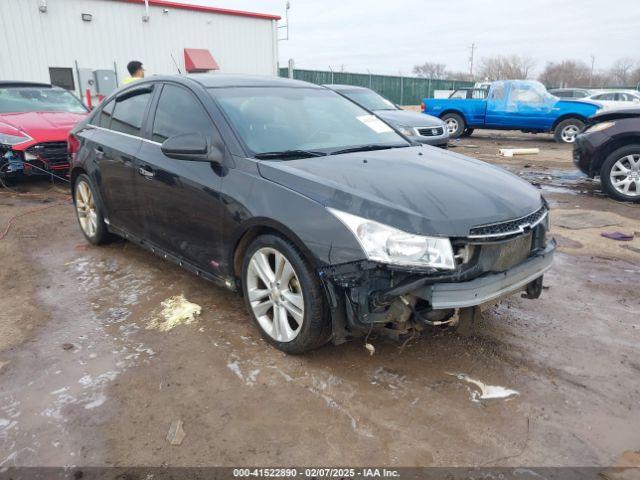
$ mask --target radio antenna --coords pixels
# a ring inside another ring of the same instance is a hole
[[[171,57],[173,61],[175,66],[176,66],[178,73],[181,74],[181,71],[173,55],[174,54],[170,54]]]

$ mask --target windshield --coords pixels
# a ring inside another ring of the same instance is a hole
[[[244,87],[242,88],[214,88],[208,90],[219,104],[237,133],[248,148],[255,154],[296,150],[301,151],[319,151],[329,153],[350,147],[379,145],[392,146],[408,146],[409,143],[382,121],[348,100],[330,90],[317,88],[263,87]]]
[[[396,106],[391,102],[378,94],[370,90],[348,90],[340,92],[343,94],[365,108],[372,111],[379,110],[397,110]]]
[[[86,109],[79,100],[66,90],[61,90],[48,88],[26,87],[14,87],[10,88],[0,88],[0,113],[15,113],[38,112],[46,111],[57,112],[86,113]]]

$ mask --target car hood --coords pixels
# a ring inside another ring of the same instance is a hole
[[[633,107],[622,107],[613,109],[609,109],[603,110],[590,117],[590,121],[593,123],[609,120],[627,118],[640,117],[640,108],[635,106]]]
[[[471,227],[515,219],[529,214],[540,208],[542,201],[539,191],[518,177],[498,167],[454,153],[426,147],[407,147],[394,149],[283,161],[261,161],[258,167],[262,176],[310,198],[326,206],[396,227],[407,232],[428,235],[467,236]]]
[[[69,132],[74,125],[79,121],[85,118],[87,114],[79,113],[80,114],[65,112],[28,112],[26,113],[12,113],[0,114],[0,128],[5,127],[16,129],[32,137],[36,142],[49,141],[62,141],[66,140]]]
[[[373,112],[379,117],[388,122],[398,125],[412,127],[422,127],[443,126],[444,122],[438,118],[430,115],[410,111],[398,110],[377,110]]]

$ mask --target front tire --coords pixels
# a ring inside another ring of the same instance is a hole
[[[281,351],[291,354],[300,354],[317,348],[325,344],[330,337],[330,324],[326,309],[324,295],[317,275],[298,249],[293,244],[278,236],[269,234],[258,237],[249,245],[244,258],[242,272],[242,283],[245,302],[252,318],[264,339]]]
[[[98,245],[106,243],[109,239],[109,233],[103,215],[103,211],[95,189],[89,176],[85,174],[80,174],[74,185],[73,194],[73,199],[77,217],[82,233],[89,242],[94,245]]]
[[[473,128],[467,127],[464,131],[462,135],[460,136],[465,137],[469,137],[473,134],[474,130]]]
[[[640,202],[640,144],[632,144],[618,149],[611,153],[605,160],[601,167],[600,176],[602,186],[604,191],[611,197],[621,201]]]
[[[466,128],[465,120],[459,115],[455,113],[447,113],[441,117],[445,124],[449,132],[450,138],[458,138],[462,136]]]
[[[576,118],[570,118],[565,120],[564,120],[557,125],[554,131],[554,138],[556,142],[561,143],[567,143],[571,144],[575,142],[575,138],[580,131],[584,128],[584,122]]]

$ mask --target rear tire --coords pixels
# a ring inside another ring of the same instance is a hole
[[[251,317],[265,340],[283,352],[291,354],[304,353],[324,345],[330,339],[331,327],[323,291],[318,276],[299,250],[290,242],[276,235],[267,234],[258,237],[248,247],[244,257],[242,271],[242,284],[245,301]]]
[[[104,221],[103,210],[100,200],[96,193],[96,190],[89,176],[85,174],[81,174],[77,178],[73,188],[73,200],[76,211],[76,215],[81,230],[87,241],[94,245],[100,245],[106,243],[110,240],[110,235]]]
[[[466,127],[461,137],[470,137],[474,131],[474,129],[469,127]]]
[[[575,138],[578,133],[582,130],[584,126],[584,122],[576,118],[570,118],[564,120],[557,125],[554,131],[554,138],[556,142],[561,143],[566,143],[571,144],[575,142]]]
[[[621,201],[640,202],[640,144],[632,144],[620,148],[611,153],[605,160],[601,167],[600,174],[600,178],[603,190],[611,197]],[[627,186],[627,192],[624,191]]]
[[[449,132],[450,138],[458,138],[462,136],[466,128],[465,120],[459,115],[455,113],[448,113],[440,117],[446,125]]]

